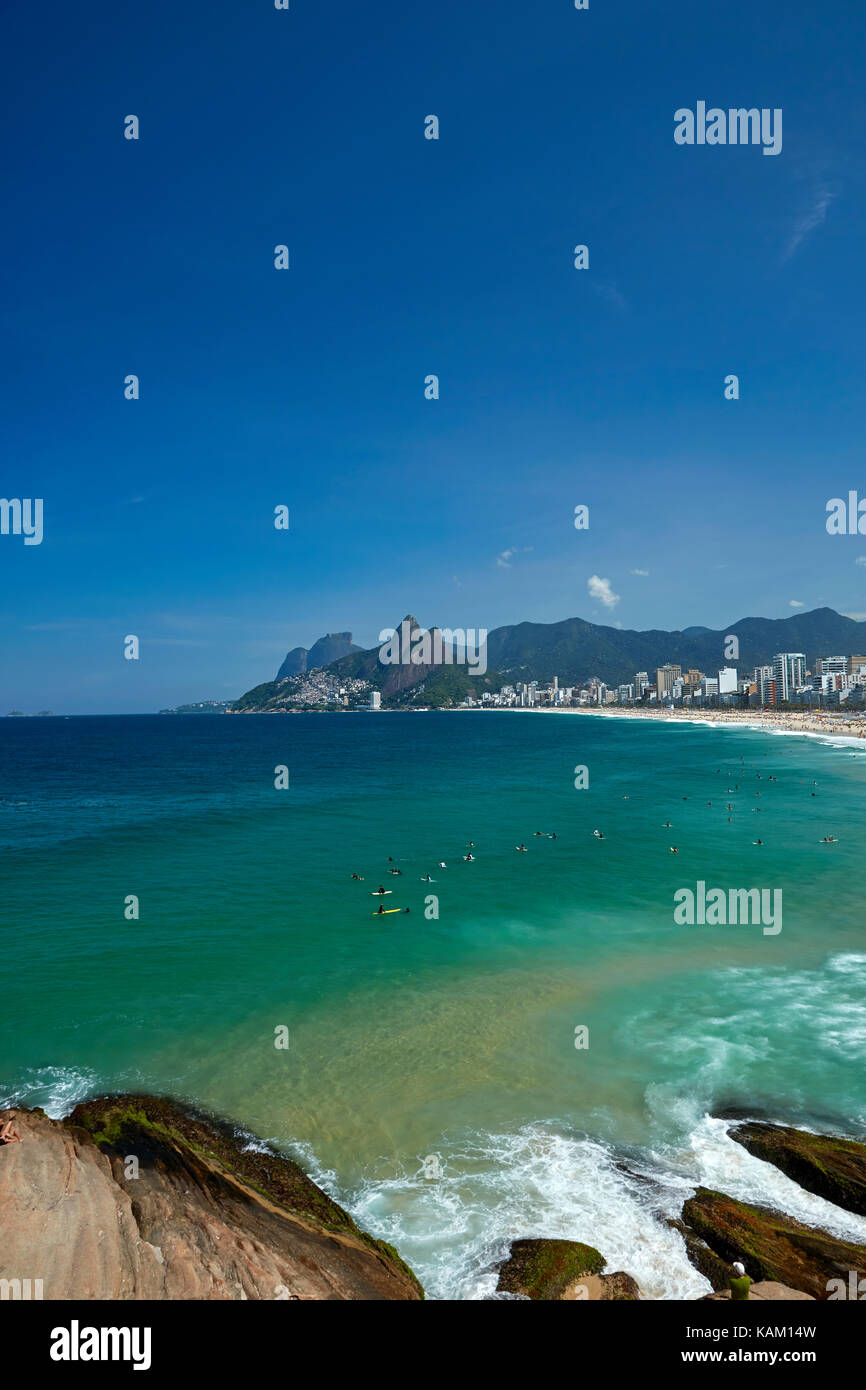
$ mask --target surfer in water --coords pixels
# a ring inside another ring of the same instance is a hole
[[[604,834],[597,829],[593,829],[593,836],[600,840],[604,840]]]
[[[475,862],[475,858],[471,853],[463,856],[464,862]]]
[[[377,915],[385,915],[384,905],[380,903],[380,904],[377,910]]]
[[[515,848],[519,852],[527,852],[525,844],[515,846]]]
[[[374,891],[379,895],[385,895],[387,890],[385,890],[383,885],[381,885]]]

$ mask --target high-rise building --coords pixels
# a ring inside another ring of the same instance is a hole
[[[371,710],[380,710],[381,706],[381,693],[378,691],[372,691],[370,697],[370,704],[369,706]]]
[[[647,671],[638,671],[635,676],[634,685],[636,699],[643,699],[649,686],[649,680]]]
[[[756,667],[754,673],[754,681],[759,704],[766,705],[774,702],[769,699],[769,687],[773,679],[773,666],[765,665],[760,667]]]
[[[849,675],[856,675],[861,667],[866,667],[866,656],[860,655],[853,655],[848,658],[848,662],[847,671]]]
[[[777,653],[773,659],[773,673],[776,685],[777,704],[791,700],[796,690],[805,684],[805,656],[801,653]]]
[[[816,674],[831,674],[842,673],[844,674],[848,672],[848,658],[844,656],[836,656],[832,657],[819,658],[816,664]]]
[[[656,672],[656,686],[659,699],[669,695],[675,682],[682,676],[682,670],[680,666],[666,663],[662,668],[658,668]]]
[[[735,668],[726,668],[721,669],[718,673],[718,690],[720,695],[727,694],[736,693],[737,689],[737,672]]]

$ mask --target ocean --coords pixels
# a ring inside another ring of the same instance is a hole
[[[434,1298],[489,1298],[510,1239],[537,1234],[585,1240],[638,1279],[645,1298],[691,1298],[709,1290],[668,1224],[698,1182],[866,1241],[866,1222],[806,1193],[733,1142],[717,1112],[732,1109],[855,1136],[866,1131],[866,958],[861,870],[866,839],[866,754],[854,744],[716,726],[563,714],[433,713],[239,716],[150,716],[0,721],[3,985],[0,1018],[0,1103],[38,1105],[60,1115],[91,1093],[135,1089],[189,1099],[293,1155],[365,1228],[395,1244]],[[782,890],[783,930],[770,935],[759,925],[677,925],[673,894],[703,881],[709,888]],[[411,910],[375,918],[378,884],[392,891],[383,902]],[[587,767],[589,787],[576,789],[576,767]],[[274,787],[283,765],[290,785]]]

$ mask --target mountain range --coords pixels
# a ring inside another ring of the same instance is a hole
[[[395,705],[416,703],[435,706],[456,702],[468,694],[522,681],[548,682],[556,675],[563,685],[580,685],[595,675],[610,686],[632,682],[637,671],[652,673],[667,662],[711,675],[727,664],[748,673],[757,665],[769,664],[777,651],[802,652],[810,668],[819,656],[866,654],[866,622],[859,622],[825,607],[783,619],[743,618],[718,631],[697,625],[681,631],[635,631],[595,624],[576,617],[549,624],[528,622],[492,629],[487,638],[487,673],[473,676],[464,665],[381,665],[378,647],[363,650],[353,645],[351,632],[326,635],[308,651],[300,647],[289,653],[275,681],[256,687],[234,704],[236,709],[279,708],[289,690],[282,682],[319,667],[342,682],[353,679],[366,681],[381,692],[384,703]],[[731,637],[736,637],[740,648],[737,657],[726,657]],[[406,615],[411,631],[419,626],[413,616]]]

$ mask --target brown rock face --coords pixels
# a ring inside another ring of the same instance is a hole
[[[849,1271],[858,1271],[861,1278],[866,1268],[866,1247],[838,1239],[823,1231],[805,1226],[792,1218],[770,1209],[739,1202],[721,1193],[699,1188],[683,1209],[683,1220],[714,1252],[727,1262],[742,1261],[751,1280],[777,1282],[821,1300],[829,1299],[828,1282],[841,1279],[847,1283]]]
[[[774,1281],[764,1281],[752,1284],[750,1290],[750,1301],[815,1301],[812,1295],[793,1289]],[[701,1301],[722,1301],[731,1299],[731,1294],[728,1289],[705,1296]]]
[[[51,1121],[40,1111],[0,1111],[0,1123],[11,1117],[23,1143],[0,1146],[0,1206],[3,1234],[0,1244],[0,1279],[42,1279],[44,1299],[136,1299],[411,1300],[423,1298],[422,1288],[394,1251],[366,1234],[292,1162],[273,1153],[244,1153],[230,1127],[152,1097],[127,1096],[80,1105],[66,1121]]]
[[[571,1286],[561,1295],[561,1301],[640,1301],[639,1287],[633,1277],[621,1270],[608,1275],[587,1275]]]
[[[805,1189],[859,1215],[866,1215],[866,1145],[853,1141],[768,1123],[745,1123],[730,1129],[730,1136],[758,1158],[773,1164]]]

